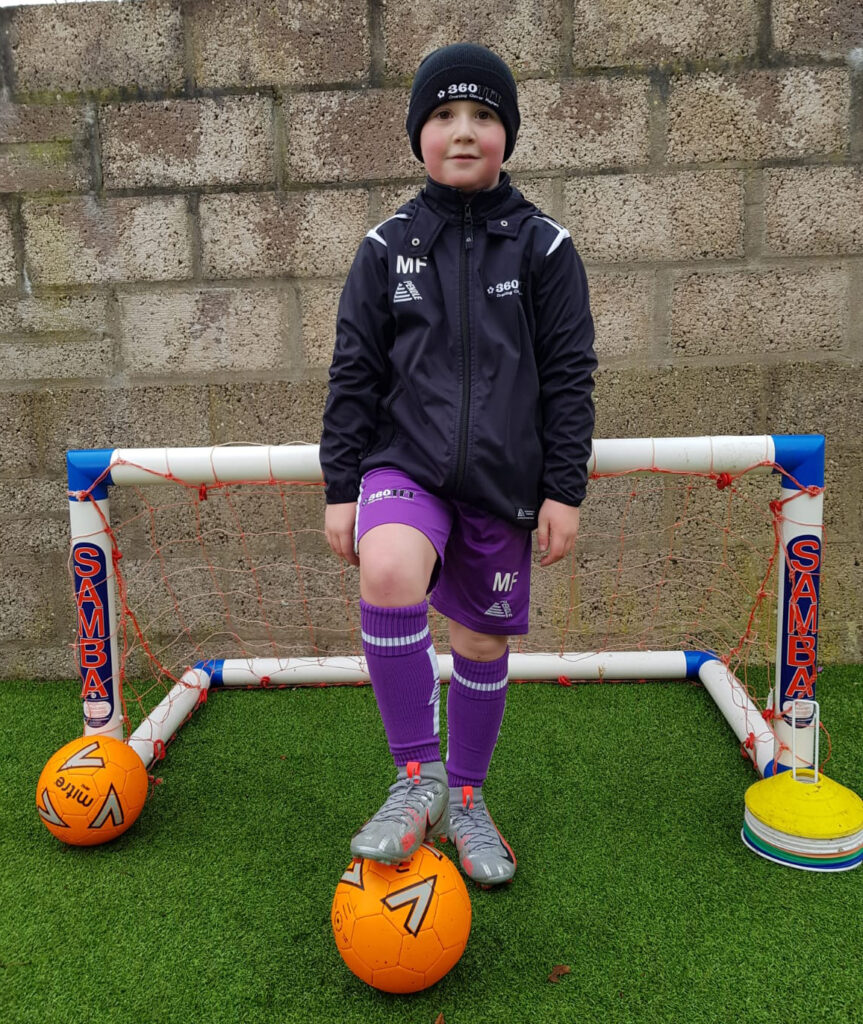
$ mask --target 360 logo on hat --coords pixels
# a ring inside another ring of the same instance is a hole
[[[473,83],[460,82],[451,84],[447,87],[438,90],[437,96],[439,100],[443,101],[448,98],[470,99],[498,108],[502,105],[502,97],[499,92],[486,85],[480,85]]]

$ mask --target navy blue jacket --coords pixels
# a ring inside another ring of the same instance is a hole
[[[428,179],[425,188],[393,216],[369,232],[359,248],[341,296],[320,453],[328,504],[356,501],[363,472],[392,464],[441,497],[458,499],[526,528],[536,527],[539,504],[547,497],[576,507],[584,499],[593,425],[594,333],[584,269],[567,232],[523,198],[504,174],[498,186],[471,196]]]

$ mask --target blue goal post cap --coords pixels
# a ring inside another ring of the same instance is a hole
[[[803,488],[814,486],[824,487],[825,455],[825,436],[818,434],[802,434],[800,435],[772,435],[775,447],[775,461],[778,466],[792,477]],[[793,481],[788,481],[784,486],[793,487]]]
[[[110,466],[111,458],[115,449],[84,449],[82,450],[68,450],[66,456],[68,489],[71,493],[70,500],[78,500],[74,495],[80,492],[88,492],[88,496],[103,501],[108,495],[108,486],[112,484],[110,472],[106,473]],[[94,489],[94,483],[98,480],[98,484]]]

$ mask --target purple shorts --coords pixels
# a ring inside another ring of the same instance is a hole
[[[528,633],[532,542],[531,533],[459,501],[442,499],[426,491],[400,470],[386,467],[370,471],[363,477],[358,503],[355,537],[355,548],[363,535],[376,526],[395,523],[411,526],[425,535],[435,548],[440,560],[439,571],[429,597],[431,605],[443,615],[476,632],[499,635],[519,635]]]

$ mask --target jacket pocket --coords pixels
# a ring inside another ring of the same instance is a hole
[[[403,385],[398,385],[381,403],[376,429],[377,435],[366,454],[375,454],[392,446],[397,438],[399,431],[391,412],[392,407],[405,390]]]

